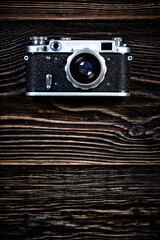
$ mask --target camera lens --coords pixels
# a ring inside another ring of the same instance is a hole
[[[82,61],[79,65],[79,72],[84,75],[86,76],[90,76],[88,75],[92,74],[93,66],[90,62],[86,61]]]
[[[66,76],[68,80],[72,83],[74,87],[83,89],[84,90],[91,89],[89,88],[94,88],[100,84],[104,79],[107,69],[104,58],[96,51],[91,50],[86,48],[87,49],[84,49],[78,50],[68,57],[66,67],[65,65]]]
[[[85,84],[91,83],[96,80],[99,75],[101,71],[101,68],[99,60],[93,55],[89,53],[83,53],[78,55],[72,60],[72,61],[70,65],[70,70],[71,74],[76,81],[80,83]]]

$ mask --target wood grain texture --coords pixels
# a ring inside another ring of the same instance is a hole
[[[159,212],[160,204],[160,90],[160,56],[159,33],[160,17],[159,0],[126,0],[122,1],[112,0],[90,1],[82,0],[79,1],[0,1],[0,20],[19,20],[24,22],[0,22],[0,161],[0,165],[10,165],[0,167],[0,240],[28,240],[89,239],[104,240],[121,239],[152,240],[160,238],[160,216]],[[132,63],[131,76],[131,98],[33,98],[25,97],[25,64],[23,60],[25,53],[25,47],[31,35],[43,35],[51,38],[70,37],[74,39],[110,39],[115,36],[122,36],[124,40],[131,48],[134,59]],[[33,21],[27,22],[22,20],[67,20],[73,21]],[[109,21],[87,21],[85,20],[111,20]],[[14,165],[37,165],[35,166],[12,166]]]
[[[0,127],[1,131],[0,140],[0,164],[120,164],[127,164],[131,165],[144,164],[159,164],[160,156],[160,91],[159,87],[160,67],[159,54],[160,50],[159,43],[159,21],[125,22],[88,22],[82,23],[70,22],[17,22],[13,23],[7,22],[1,22],[0,43],[0,100],[1,104],[0,121]],[[68,36],[74,39],[111,39],[112,36],[122,36],[132,49],[133,59],[131,73],[131,97],[127,98],[55,98],[51,97],[45,98],[41,97],[37,98],[25,97],[25,64],[23,58],[25,54],[25,47],[28,42],[29,37],[33,35],[43,35],[58,38],[62,36]]]
[[[152,240],[159,239],[160,233],[160,216],[158,210],[160,206],[159,194],[160,186],[160,168],[151,166],[135,167],[118,166],[102,167],[67,167],[69,166],[61,167],[46,166],[40,167],[4,167],[0,166],[0,193],[1,197],[0,202],[0,226],[1,224],[0,233],[1,239],[6,240],[29,240],[33,239],[37,240],[48,239],[76,239],[80,240],[85,239],[123,239],[127,240],[136,239],[148,239]]]
[[[81,0],[77,1],[73,0],[66,1],[62,0],[58,1],[27,1],[17,1],[9,0],[5,1],[1,0],[0,3],[0,20],[62,20],[110,20],[133,20],[156,19],[160,19],[160,4],[159,0],[97,0]]]

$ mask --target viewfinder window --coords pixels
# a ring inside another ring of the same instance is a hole
[[[112,50],[112,43],[101,43],[101,50]]]

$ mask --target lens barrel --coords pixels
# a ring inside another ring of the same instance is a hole
[[[72,83],[74,87],[83,89],[84,90],[91,89],[89,88],[94,88],[100,84],[104,79],[105,75],[107,71],[107,67],[106,67],[104,58],[96,51],[95,51],[88,49],[83,49],[75,51],[72,55],[68,56],[66,67],[65,65],[66,76],[68,80]]]

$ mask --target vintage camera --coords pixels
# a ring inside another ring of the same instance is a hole
[[[130,54],[130,48],[125,45],[127,44],[122,44],[122,38],[116,37],[111,40],[72,40],[69,38],[62,38],[58,40],[51,39],[49,42],[46,37],[31,37],[32,44],[27,47],[27,54],[24,58],[27,62],[27,90],[26,95],[29,96],[129,96],[130,68],[130,62],[133,58]]]

